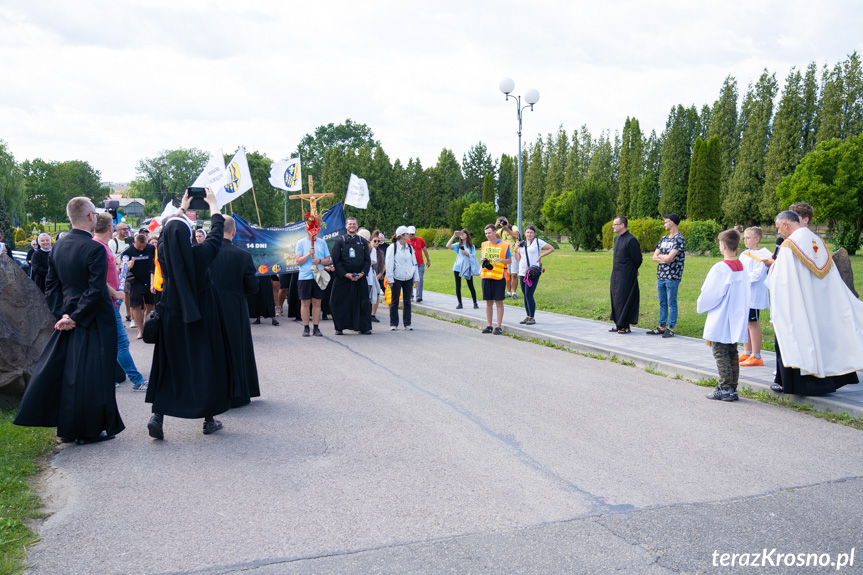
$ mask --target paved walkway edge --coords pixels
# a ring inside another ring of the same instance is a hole
[[[609,358],[613,356],[620,360],[634,363],[637,368],[648,368],[662,372],[671,377],[679,376],[684,379],[694,381],[716,377],[716,372],[699,369],[691,366],[667,360],[659,361],[639,355],[627,350],[600,345],[591,344],[558,336],[553,336],[534,329],[529,330],[505,324],[505,332],[525,338],[563,346],[581,353],[602,355]],[[816,410],[840,414],[845,413],[854,417],[863,417],[863,408],[827,397],[791,395],[785,395],[787,399],[795,403],[812,405]],[[482,329],[486,324],[484,320],[418,303],[412,303],[412,310],[434,317],[454,321],[460,321]],[[739,383],[757,391],[761,390],[770,391],[768,384],[747,377],[741,373]],[[504,317],[509,313],[519,313],[510,311],[508,305]],[[513,307],[513,311],[521,308]]]

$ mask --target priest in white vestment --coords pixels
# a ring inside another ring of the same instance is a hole
[[[803,395],[819,395],[832,392],[843,385],[859,382],[855,371],[863,369],[863,303],[854,296],[844,283],[823,240],[809,229],[801,225],[798,214],[785,210],[776,217],[777,230],[785,239],[770,273],[768,281],[771,297],[771,317],[776,337],[777,371],[774,390]]]

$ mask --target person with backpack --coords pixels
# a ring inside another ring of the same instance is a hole
[[[404,226],[399,226],[392,243],[387,250],[385,259],[386,265],[386,276],[391,292],[390,315],[390,331],[396,331],[399,325],[398,310],[400,296],[403,292],[403,321],[405,330],[412,331],[411,322],[411,297],[414,289],[418,284],[419,274],[413,248],[408,242],[408,229]]]

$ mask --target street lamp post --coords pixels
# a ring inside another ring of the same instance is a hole
[[[538,91],[532,88],[527,90],[524,95],[526,104],[523,108],[521,105],[521,95],[517,96],[511,95],[515,85],[513,80],[509,78],[504,78],[499,85],[500,90],[506,95],[507,102],[512,97],[516,102],[517,106],[518,126],[518,153],[517,164],[518,168],[517,189],[517,221],[519,233],[523,234],[522,215],[522,173],[521,164],[522,148],[521,144],[522,126],[522,114],[523,110],[529,107],[533,112],[533,106],[538,102],[540,95]]]

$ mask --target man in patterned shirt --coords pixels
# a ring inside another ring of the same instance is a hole
[[[685,240],[678,228],[680,217],[673,213],[663,216],[665,229],[670,233],[662,237],[657,245],[652,258],[657,264],[657,290],[660,307],[659,326],[652,330],[647,332],[648,335],[660,335],[665,338],[673,337],[678,314],[677,295],[684,267],[685,251]]]

